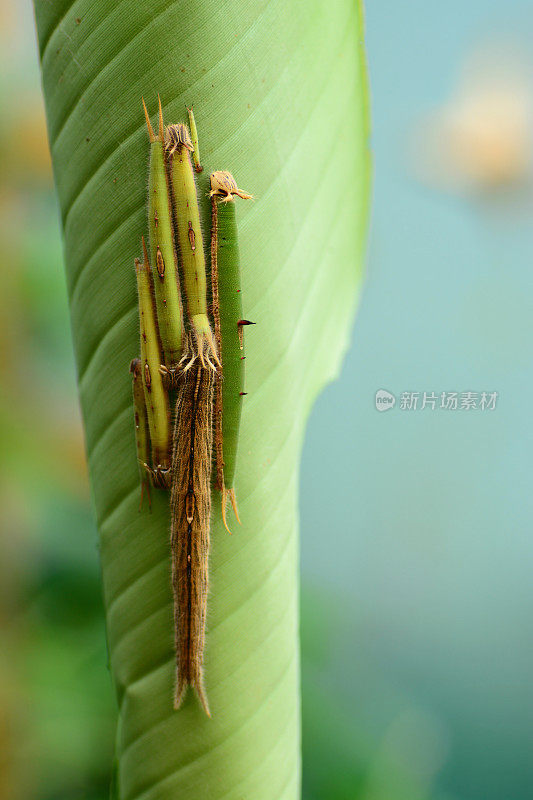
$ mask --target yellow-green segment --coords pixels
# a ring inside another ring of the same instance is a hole
[[[150,256],[153,269],[153,280],[158,326],[166,369],[171,373],[175,370],[182,354],[184,333],[178,264],[174,242],[171,202],[165,159],[164,132],[161,104],[159,100],[159,127],[158,136],[154,135],[146,107],[143,101],[150,143],[150,152],[148,194],[148,213]]]
[[[212,205],[211,256],[212,300],[216,339],[222,364],[222,368],[217,377],[215,400],[215,438],[217,485],[222,495],[222,518],[226,527],[226,502],[228,496],[239,521],[234,485],[241,414],[244,394],[245,354],[243,328],[251,322],[243,318],[239,251],[234,196],[252,197],[239,189],[230,172],[215,172],[210,176]]]
[[[205,257],[195,180],[190,155],[192,147],[186,126],[181,125],[167,127],[166,145],[170,159],[170,170],[175,217],[175,227],[179,249],[189,319],[193,336],[193,356],[198,356],[204,365],[204,358],[209,364],[219,363],[216,348],[207,313],[207,286]]]
[[[161,354],[153,297],[153,280],[147,250],[143,239],[143,261],[135,259],[139,306],[142,377],[152,451],[152,466],[155,485],[163,484],[170,466],[170,450],[171,436],[169,400],[160,370]]]
[[[231,489],[234,483],[240,421],[244,392],[245,357],[244,340],[241,327],[243,315],[238,241],[234,202],[221,203],[217,200],[218,204],[218,279],[220,302],[220,318],[221,348],[223,369],[222,392],[222,434],[224,459],[224,482],[227,490]]]

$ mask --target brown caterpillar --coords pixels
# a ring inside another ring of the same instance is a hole
[[[211,473],[213,392],[215,373],[211,368],[203,366],[198,358],[181,370],[176,406],[172,456],[171,527],[172,580],[174,599],[176,664],[177,669],[174,708],[179,708],[188,685],[194,688],[207,716],[210,712],[203,682],[203,658],[207,608],[209,536],[211,504]]]

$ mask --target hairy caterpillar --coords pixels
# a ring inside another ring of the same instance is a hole
[[[149,258],[143,236],[142,242],[143,250],[143,261],[135,259],[139,306],[141,359],[141,372],[152,453],[152,466],[144,465],[150,474],[155,487],[167,488],[170,480],[170,442],[171,438],[169,398],[164,386],[160,369],[162,357],[153,296],[153,282]]]
[[[174,595],[175,635],[177,675],[174,705],[178,709],[188,684],[195,689],[206,713],[210,715],[203,682],[203,658],[207,609],[209,537],[211,505],[211,490],[212,409],[214,373],[211,368],[203,366],[198,358],[192,366],[181,373],[176,410],[172,462],[173,478],[171,492],[171,532],[172,578]]]
[[[210,175],[212,208],[211,259],[212,301],[216,340],[222,363],[222,369],[217,372],[215,394],[215,416],[216,483],[222,497],[222,515],[224,526],[229,530],[226,519],[227,497],[230,499],[236,518],[240,522],[234,486],[235,469],[242,404],[244,394],[244,355],[243,326],[254,323],[243,319],[239,253],[234,198],[238,196],[249,200],[252,196],[239,190],[231,173],[218,171]],[[221,295],[225,302],[219,303]]]
[[[184,287],[187,299],[188,316],[192,334],[192,354],[199,357],[203,367],[207,365],[215,370],[215,364],[220,366],[216,346],[207,313],[207,285],[205,259],[195,180],[189,152],[194,150],[187,127],[183,124],[167,126],[166,146],[170,161],[170,171],[178,245],[184,278]]]
[[[148,220],[151,263],[153,268],[153,283],[158,326],[164,358],[164,373],[171,383],[182,353],[182,341],[184,334],[183,316],[177,258],[174,242],[171,202],[165,158],[164,129],[161,103],[159,99],[159,123],[158,136],[154,134],[145,104],[143,99],[143,103],[150,144],[149,176],[148,187]]]

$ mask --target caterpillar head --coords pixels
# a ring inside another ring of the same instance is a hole
[[[167,126],[166,130],[165,147],[171,156],[179,147],[184,147],[190,151],[194,150],[187,125],[180,123]]]

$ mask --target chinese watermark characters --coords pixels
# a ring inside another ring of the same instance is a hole
[[[435,392],[405,391],[400,393],[398,407],[402,411],[433,411],[437,410],[466,412],[473,411],[492,411],[496,409],[499,396],[498,392],[492,391],[449,391]],[[395,395],[381,388],[375,395],[375,408],[381,412],[390,410],[396,405],[397,399]]]

